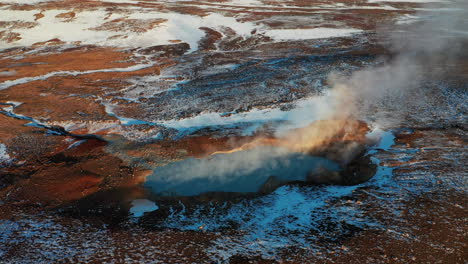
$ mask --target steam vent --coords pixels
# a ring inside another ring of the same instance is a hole
[[[464,0],[199,0],[0,0],[0,264],[47,263],[235,263],[328,263],[333,264],[392,263],[467,263],[468,169],[468,1]]]

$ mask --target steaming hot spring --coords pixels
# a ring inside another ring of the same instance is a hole
[[[172,163],[155,169],[151,175],[147,177],[145,185],[159,196],[194,196],[211,193],[234,193],[238,194],[259,193],[268,193],[285,184],[321,184],[354,185],[368,180],[375,174],[376,166],[371,161],[367,154],[367,148],[375,143],[368,135],[370,131],[369,126],[363,121],[348,119],[316,121],[303,128],[289,130],[282,135],[278,136],[265,135],[256,137],[248,142],[240,144],[229,150],[211,152],[200,158],[190,158]]]

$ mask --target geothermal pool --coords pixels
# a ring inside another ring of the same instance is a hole
[[[309,172],[324,169],[328,171],[341,171],[340,165],[335,162],[322,157],[316,157],[300,153],[289,152],[285,149],[274,147],[258,147],[258,148],[230,153],[217,154],[199,159],[191,158],[169,164],[155,169],[153,174],[146,179],[145,186],[150,188],[154,193],[165,196],[193,196],[209,192],[227,192],[246,193],[272,191],[272,185],[277,187],[288,182],[300,181],[305,182]]]

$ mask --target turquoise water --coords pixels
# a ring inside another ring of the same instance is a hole
[[[264,186],[267,181],[271,182],[273,177],[276,184],[297,181],[306,181],[307,173],[322,168],[329,170],[340,170],[340,166],[336,163],[325,158],[311,156],[300,153],[293,153],[277,147],[261,147],[253,149],[227,154],[218,154],[202,159],[191,158],[169,164],[155,169],[152,175],[147,178],[145,186],[150,188],[155,194],[166,196],[193,196],[209,192],[225,192],[248,193],[258,192]]]

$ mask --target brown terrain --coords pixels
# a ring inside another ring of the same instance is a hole
[[[310,98],[324,96],[333,84],[331,74],[338,72],[348,75],[367,67],[379,66],[398,56],[386,35],[401,31],[411,35],[411,25],[418,25],[423,14],[451,8],[445,1],[431,5],[401,1],[238,1],[119,1],[75,0],[41,1],[31,4],[5,0],[0,5],[0,263],[467,263],[466,131],[468,59],[466,51],[449,60],[439,59],[430,64],[446,70],[424,73],[431,76],[397,103],[384,99],[380,106],[370,105],[364,117],[354,113],[354,98],[346,96],[326,119],[313,120],[314,111],[300,112],[301,125],[289,128],[287,123],[298,116],[294,111]],[[162,197],[152,191],[149,180],[158,176],[158,168],[188,160],[202,163],[221,157],[234,164],[229,155],[246,153],[267,146],[290,153],[323,158],[340,166],[340,172],[322,168],[303,176],[309,181],[273,182],[271,176],[258,193],[243,194],[215,191],[198,196]],[[132,202],[138,199],[153,200],[159,208],[132,215]],[[377,124],[382,116],[402,119],[397,123]],[[377,130],[384,132],[378,139],[368,135]],[[424,105],[406,103],[425,97]],[[284,134],[279,133],[282,127],[288,128]],[[319,101],[312,101],[312,110]]]

